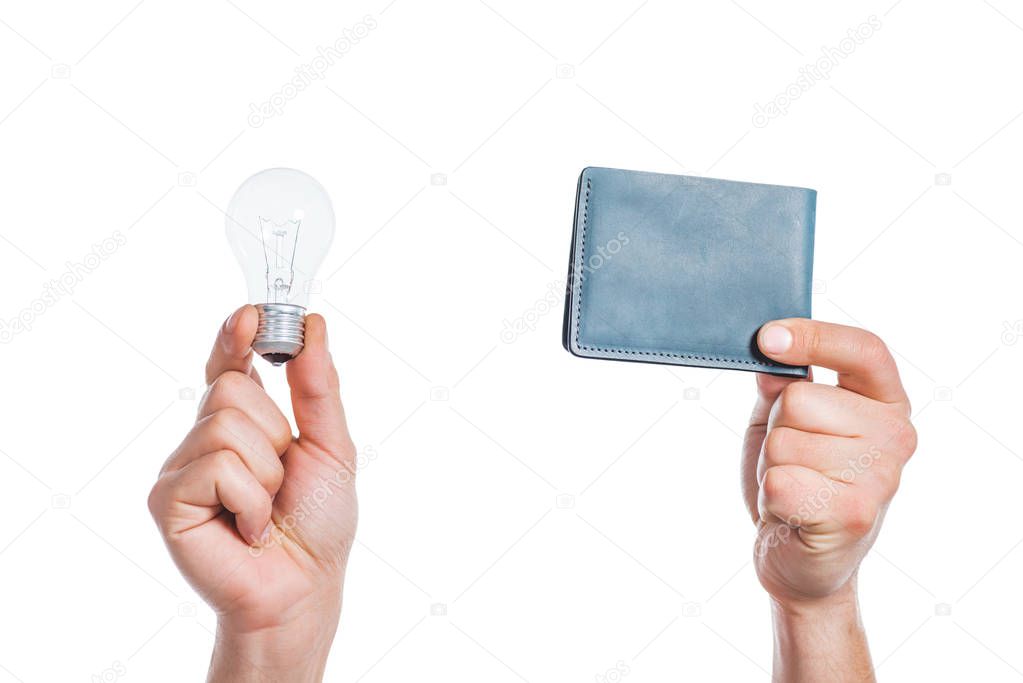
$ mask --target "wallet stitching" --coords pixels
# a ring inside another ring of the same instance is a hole
[[[588,208],[591,189],[591,180],[587,176],[586,181],[586,187],[583,210],[582,229],[580,251],[580,266],[585,266],[586,231],[588,219]],[[583,293],[583,281],[578,279],[578,296],[576,300],[575,325],[575,338],[577,347],[586,348],[579,344],[579,338],[581,314],[581,305]]]
[[[655,356],[726,363],[730,363],[771,367],[780,367],[780,364],[745,359],[695,355],[664,352],[642,351],[626,349],[594,347],[580,344],[579,338],[581,315],[581,306],[583,295],[583,281],[575,277],[578,282],[578,295],[576,299],[575,314],[575,342],[577,347],[584,350],[627,355]],[[586,233],[588,220],[588,209],[591,190],[591,180],[587,177],[582,219],[580,253],[580,266],[585,266]]]

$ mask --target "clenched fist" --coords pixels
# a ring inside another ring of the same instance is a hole
[[[766,375],[757,375],[758,397],[744,442],[742,470],[744,499],[757,527],[755,562],[758,577],[774,602],[777,651],[787,654],[783,663],[776,658],[776,672],[782,680],[863,680],[873,675],[857,615],[855,580],[860,563],[875,539],[889,503],[898,487],[903,467],[916,448],[916,433],[910,422],[910,405],[891,354],[878,336],[856,328],[801,319],[785,319],[764,325],[757,338],[761,351],[774,360],[793,365],[818,365],[838,372],[837,387]]]
[[[319,681],[339,619],[344,572],[356,529],[357,509],[354,481],[355,453],[340,400],[338,377],[328,350],[324,318],[314,314],[306,318],[304,350],[286,366],[298,436],[294,438],[289,422],[265,391],[253,366],[251,345],[259,318],[254,306],[244,306],[224,323],[206,367],[207,391],[201,403],[195,425],[166,462],[149,497],[150,509],[179,570],[218,614],[218,635],[209,679],[217,681],[254,680]]]

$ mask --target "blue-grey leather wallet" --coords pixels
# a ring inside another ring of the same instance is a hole
[[[760,354],[755,341],[758,329],[772,319],[810,316],[816,191],[809,189],[595,167],[583,169],[578,186],[562,341],[569,352],[582,357],[733,369],[806,377],[808,368],[779,364]]]

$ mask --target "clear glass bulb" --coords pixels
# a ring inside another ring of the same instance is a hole
[[[304,339],[304,317],[317,271],[326,255],[334,235],[335,219],[331,201],[325,189],[311,176],[295,169],[275,168],[259,172],[243,182],[232,198],[227,211],[226,226],[227,238],[245,276],[249,301],[259,310],[259,325],[253,347],[256,352],[277,366],[301,352]]]

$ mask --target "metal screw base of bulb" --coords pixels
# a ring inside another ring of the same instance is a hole
[[[258,326],[252,347],[254,351],[275,366],[279,366],[297,356],[304,346],[305,309],[300,306],[288,304],[260,304],[255,306],[259,314]]]

